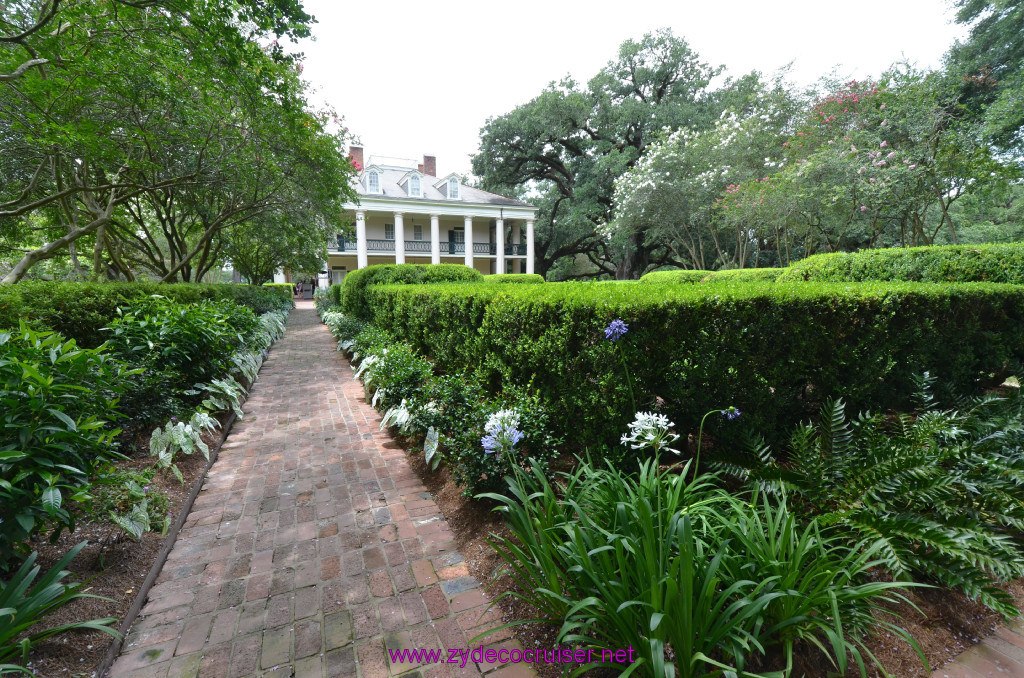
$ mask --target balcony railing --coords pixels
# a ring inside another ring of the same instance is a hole
[[[357,252],[357,243],[339,235],[328,240],[328,250],[336,252]],[[395,252],[395,241],[391,239],[367,239],[367,252]],[[422,240],[405,240],[405,251],[415,253],[431,253],[431,242]],[[465,254],[465,242],[441,241],[439,245],[441,254]],[[473,243],[473,253],[483,255],[496,255],[497,247],[496,243]],[[517,256],[523,256],[527,254],[525,244],[505,244],[504,251],[506,255]]]

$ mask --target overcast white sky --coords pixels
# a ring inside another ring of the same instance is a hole
[[[862,78],[876,75],[895,61],[906,59],[922,67],[938,67],[943,53],[965,31],[954,22],[948,0],[759,0],[621,0],[617,2],[562,0],[499,2],[452,0],[410,2],[406,0],[343,2],[336,0],[304,0],[305,9],[316,16],[315,41],[303,41],[299,48],[307,54],[304,73],[318,91],[317,98],[338,110],[351,132],[360,137],[367,154],[417,158],[429,153],[438,157],[438,175],[470,171],[470,156],[478,149],[479,131],[489,116],[498,116],[535,97],[549,83],[569,74],[585,82],[616,56],[620,43],[668,26],[708,63],[725,65],[729,74],[738,75],[756,69],[768,74],[793,61],[791,79],[799,85],[809,84],[839,65],[839,75]]]

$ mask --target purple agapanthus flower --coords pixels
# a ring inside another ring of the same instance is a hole
[[[481,439],[481,444],[486,454],[493,454],[503,452],[510,452],[524,437],[522,432],[518,429],[519,421],[519,414],[514,410],[502,410],[491,415],[485,427],[485,434]]]
[[[734,406],[730,406],[730,407],[726,409],[721,411],[722,415],[729,420],[734,420],[740,417],[742,413],[739,409]]]
[[[628,330],[629,325],[620,319],[616,319],[611,321],[604,331],[606,338],[613,342],[625,335]]]

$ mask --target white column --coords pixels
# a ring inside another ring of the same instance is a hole
[[[431,264],[440,264],[440,246],[439,215],[431,213],[430,218],[431,255]]]
[[[464,261],[465,265],[472,268],[474,266],[473,259],[473,216],[466,216],[464,219],[464,236],[465,244]]]
[[[527,220],[526,225],[526,273],[530,274],[534,273],[534,220]]]
[[[366,267],[368,263],[365,215],[365,210],[356,210],[356,217],[357,258],[357,268],[361,269]]]
[[[496,265],[495,270],[497,274],[501,274],[505,273],[505,256],[504,247],[505,243],[504,232],[504,220],[500,218],[496,220]]]
[[[394,215],[395,222],[394,226],[395,234],[395,260],[396,264],[405,264],[405,237],[403,216],[403,212],[395,212]]]

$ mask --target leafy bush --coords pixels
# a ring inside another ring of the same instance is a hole
[[[784,440],[795,425],[815,413],[828,397],[842,393],[854,408],[905,409],[915,391],[915,375],[932,369],[953,392],[975,392],[1014,373],[1024,358],[1024,287],[978,283],[949,285],[886,283],[771,285],[752,283],[697,285],[550,283],[542,285],[486,285],[374,286],[366,291],[375,324],[431,358],[439,372],[458,374],[469,365],[491,396],[511,386],[532,384],[552,418],[554,432],[581,447],[613,443],[636,410],[648,410],[661,400],[659,410],[692,432],[705,412],[733,404],[744,412],[747,423],[774,441]],[[629,333],[613,344],[602,332],[613,319],[623,319]],[[635,388],[635,410],[624,368],[632,375]],[[724,423],[716,422],[709,433],[722,435]]]
[[[329,329],[335,338],[342,342],[354,341],[359,334],[366,325],[364,321],[336,310],[328,310],[322,314],[322,319]]]
[[[343,284],[333,284],[327,289],[332,302],[331,307],[341,307],[341,293],[343,288]]]
[[[577,643],[599,649],[635,648],[638,658],[630,668],[642,675],[660,678],[732,675],[757,676],[751,664],[764,664],[764,654],[777,646],[791,667],[792,648],[798,640],[819,646],[844,675],[851,654],[865,677],[861,636],[876,627],[909,639],[904,630],[875,619],[871,613],[883,603],[904,600],[896,591],[908,583],[871,581],[875,545],[859,550],[822,537],[817,523],[799,531],[782,500],[753,497],[748,501],[731,497],[707,475],[690,479],[687,466],[678,474],[665,474],[649,461],[641,465],[638,476],[581,464],[557,484],[550,482],[541,468],[509,478],[509,495],[484,494],[498,502],[515,538],[497,538],[492,542],[518,587],[504,595],[520,598],[542,614],[538,620],[553,623],[559,628],[557,643]],[[591,666],[623,667],[595,661]]]
[[[738,463],[721,462],[723,468],[778,495],[788,495],[802,516],[818,516],[852,542],[864,539],[879,540],[879,555],[893,575],[937,582],[961,591],[1005,615],[1017,616],[1012,597],[995,585],[1024,576],[1024,552],[1018,535],[1024,527],[1024,408],[1018,393],[1005,400],[989,397],[975,401],[965,411],[939,410],[932,404],[917,416],[902,415],[891,418],[864,415],[848,422],[841,400],[830,401],[822,408],[820,424],[800,426],[793,434],[784,461],[762,445],[753,445],[747,457]]]
[[[410,264],[388,265],[374,265],[350,272],[346,275],[339,293],[339,303],[344,313],[368,320],[369,310],[366,306],[366,291],[370,286],[392,284],[419,284],[470,281],[480,281],[485,277],[476,270],[460,264]]]
[[[370,324],[364,324],[354,339],[354,349],[353,360],[359,361],[362,356],[368,356],[379,355],[386,349],[398,341],[392,333],[380,329]]]
[[[780,281],[805,281],[850,282],[874,280],[937,282],[987,282],[1024,284],[1024,243],[1006,244],[936,246],[864,250],[853,253],[833,253],[810,256],[790,267]]]
[[[33,676],[31,671],[8,662],[19,660],[25,663],[33,646],[50,637],[75,629],[100,631],[117,638],[121,634],[108,627],[116,622],[115,618],[96,619],[57,626],[40,631],[31,631],[49,613],[76,599],[83,598],[102,598],[84,592],[80,583],[65,584],[61,581],[72,573],[64,569],[87,543],[83,542],[74,547],[56,564],[39,578],[40,567],[35,564],[36,554],[32,553],[7,582],[0,581],[0,608],[4,613],[0,618],[0,665],[0,673],[17,672]]]
[[[140,539],[142,534],[155,528],[165,534],[171,523],[170,502],[164,493],[150,486],[157,471],[153,466],[142,471],[109,469],[100,475],[93,487],[93,501],[88,514],[95,520],[111,520],[135,539]]]
[[[120,416],[116,405],[132,372],[97,349],[84,349],[54,333],[33,331],[23,324],[17,333],[0,333],[0,517],[0,567],[18,551],[26,551],[28,537],[47,526],[54,526],[53,539],[65,528],[73,529],[75,518],[69,502],[87,502],[90,478],[99,466],[119,456],[116,451],[116,429],[109,428],[108,421]]]
[[[396,343],[376,354],[378,359],[373,366],[372,377],[365,382],[370,390],[380,392],[372,397],[375,402],[379,402],[382,408],[388,408],[399,404],[405,400],[420,400],[422,391],[432,375],[432,367],[429,361],[413,353],[408,344]]]
[[[437,392],[440,416],[450,419],[437,429],[443,433],[440,444],[442,458],[467,496],[473,496],[481,492],[501,490],[505,484],[504,478],[515,469],[531,466],[546,473],[561,441],[551,435],[549,418],[536,395],[527,390],[511,389],[495,400],[472,399],[475,389],[452,389],[450,384]],[[510,449],[489,450],[484,439],[493,433],[486,428],[496,414],[503,411],[515,413],[516,429],[521,436],[519,442]],[[453,421],[453,414],[459,418]]]
[[[139,302],[120,314],[109,326],[109,348],[112,353],[134,365],[165,373],[168,377],[168,391],[181,391],[195,384],[223,375],[232,367],[231,357],[260,327],[258,320],[248,309],[230,303],[205,301],[182,305],[160,296],[155,296]]]
[[[314,292],[314,302],[316,312],[322,317],[324,313],[337,308],[334,298],[329,289],[317,288]]]
[[[545,282],[544,277],[539,274],[495,274],[483,276],[482,282],[489,284],[536,284]]]
[[[751,268],[749,269],[730,269],[715,271],[681,270],[665,271],[657,271],[646,274],[640,278],[639,282],[647,284],[654,283],[679,284],[683,283],[734,282],[774,282],[787,270],[780,268]]]
[[[20,319],[25,319],[35,329],[49,329],[76,340],[79,346],[93,348],[104,342],[109,336],[102,330],[118,317],[118,309],[130,308],[137,300],[159,295],[181,304],[197,303],[204,300],[229,302],[247,307],[258,315],[271,310],[289,310],[292,305],[290,297],[286,298],[277,290],[246,285],[224,284],[167,284],[140,282],[134,283],[67,283],[23,281],[15,285],[0,286],[0,329],[17,327]]]

